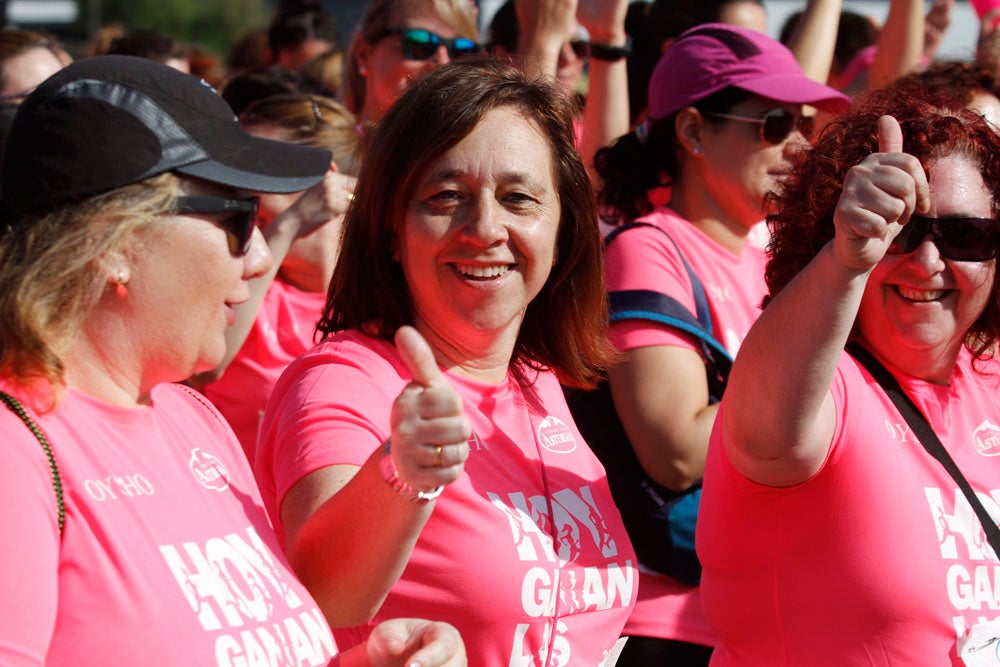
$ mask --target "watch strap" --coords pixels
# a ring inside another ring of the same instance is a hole
[[[590,58],[603,61],[615,62],[632,56],[632,37],[626,34],[626,41],[624,45],[620,46],[613,46],[606,44],[594,43],[590,43]]]

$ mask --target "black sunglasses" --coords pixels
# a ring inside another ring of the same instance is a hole
[[[761,138],[768,143],[775,145],[780,144],[786,140],[793,130],[798,130],[807,140],[811,137],[815,129],[815,118],[811,116],[803,116],[797,117],[787,110],[778,108],[769,111],[760,117],[753,117],[715,112],[704,112],[708,115],[725,119],[758,124],[761,126]]]
[[[570,46],[577,58],[586,59],[590,57],[590,42],[585,40],[575,39],[569,42]]]
[[[231,240],[235,240],[235,244],[230,243],[230,251],[237,256],[243,256],[249,251],[256,220],[259,203],[258,197],[230,198],[211,196],[178,196],[176,206],[176,213],[229,213],[231,214],[214,221],[229,233]]]
[[[479,52],[480,46],[474,40],[462,37],[446,38],[427,30],[397,27],[386,29],[376,35],[373,41],[378,41],[387,36],[394,35],[401,36],[401,46],[404,59],[421,61],[433,58],[441,45],[445,46],[450,58],[454,59],[474,55]]]
[[[912,213],[909,220],[891,243],[887,252],[893,254],[904,254],[913,252],[930,233],[941,257],[959,261],[986,261],[996,257],[1000,248],[1000,220],[988,218],[963,217],[947,218],[934,218]]]

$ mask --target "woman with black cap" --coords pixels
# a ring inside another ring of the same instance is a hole
[[[11,410],[0,410],[0,501],[8,510],[0,529],[0,663],[7,665],[327,665],[334,659],[335,644],[321,612],[290,570],[277,545],[252,476],[234,434],[207,402],[174,382],[217,365],[225,350],[224,331],[233,321],[233,306],[248,298],[248,281],[266,271],[272,260],[255,226],[256,200],[245,191],[290,192],[310,187],[326,174],[331,156],[325,151],[252,138],[241,131],[228,105],[205,83],[147,59],[106,55],[77,62],[43,83],[23,104],[5,151],[4,222],[0,235],[0,396]],[[414,620],[395,620],[385,623],[365,649],[345,655],[339,665],[465,665],[462,641],[450,625]]]

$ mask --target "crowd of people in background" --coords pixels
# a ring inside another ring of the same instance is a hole
[[[890,0],[884,22],[844,9],[841,0],[809,0],[776,31],[762,0],[508,0],[485,18],[473,0],[370,0],[357,26],[341,26],[320,0],[280,0],[269,22],[219,54],[150,26],[106,25],[79,51],[46,34],[11,27],[0,31],[0,499],[0,665],[254,665],[610,667],[1000,665],[1000,436],[1000,9],[983,9],[964,61],[936,57],[956,0]]]

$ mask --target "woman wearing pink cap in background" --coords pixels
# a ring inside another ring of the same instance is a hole
[[[687,31],[665,52],[652,76],[649,93],[649,121],[597,155],[596,164],[605,186],[599,195],[607,222],[618,225],[638,218],[643,224],[619,235],[606,249],[608,291],[645,290],[671,297],[694,313],[693,285],[681,254],[703,284],[716,337],[732,356],[757,315],[765,289],[763,275],[765,259],[761,244],[751,239],[751,232],[763,218],[765,195],[778,187],[811,132],[811,119],[803,115],[804,104],[838,112],[849,104],[845,96],[804,76],[790,51],[762,33],[723,24],[706,24]],[[625,355],[625,360],[611,369],[609,383],[613,405],[645,473],[668,497],[700,485],[711,426],[716,413],[700,348],[694,337],[665,324],[639,319],[617,320],[610,329],[611,340]],[[641,574],[639,600],[625,632],[630,638],[618,664],[706,665],[716,639],[702,614],[699,588],[647,569]],[[668,205],[654,209],[647,196],[651,190],[666,185],[672,190]],[[621,495],[638,489],[637,480],[624,480],[615,495],[620,507],[629,501]],[[602,455],[615,491],[613,464],[623,456],[619,450]],[[642,540],[650,538],[625,519],[642,562]],[[602,438],[589,436],[579,415],[575,415],[588,442],[599,449]]]

